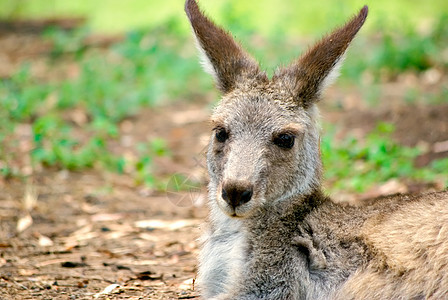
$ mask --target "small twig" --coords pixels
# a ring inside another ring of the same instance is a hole
[[[38,251],[27,254],[22,256],[23,258],[28,257],[40,256],[44,255],[61,254],[70,254],[74,252],[71,250],[56,250],[54,251]]]
[[[53,277],[55,281],[61,280],[78,279],[83,280],[87,279],[90,280],[94,280],[101,281],[109,283],[115,283],[115,281],[113,281],[98,277],[94,277],[78,275],[66,275],[66,276],[56,273],[40,273],[37,275],[42,276],[46,276]]]
[[[27,287],[23,285],[18,282],[14,281],[16,280],[12,280],[10,281],[17,285],[23,289],[28,290],[28,288]]]
[[[51,260],[45,261],[35,264],[35,267],[38,268],[49,265],[53,264],[57,264],[62,263],[66,261],[66,259],[55,259]]]
[[[188,295],[186,296],[179,296],[178,299],[188,299],[199,298],[199,296],[192,295]]]
[[[68,276],[63,278],[63,277],[56,278],[56,280],[66,280],[71,278],[74,279],[83,279],[96,280],[105,282],[110,283],[116,283],[116,281],[109,280],[104,278],[97,277],[93,277],[85,276],[77,275],[79,276]]]

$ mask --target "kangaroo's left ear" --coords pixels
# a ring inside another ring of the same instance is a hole
[[[323,90],[335,80],[339,74],[339,69],[344,58],[344,55],[350,43],[364,23],[368,13],[368,7],[364,6],[360,11],[358,15],[354,17],[347,23],[343,26],[335,30],[312,47],[296,61],[289,66],[278,71],[274,76],[273,80],[279,80],[285,83],[292,92],[299,105],[306,108],[318,100]]]

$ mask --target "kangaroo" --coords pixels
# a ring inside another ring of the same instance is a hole
[[[198,284],[203,299],[370,299],[448,299],[448,191],[419,195],[399,195],[369,200],[361,205],[351,206],[335,203],[321,191],[322,166],[319,146],[320,138],[318,102],[324,89],[335,79],[349,44],[365,22],[368,12],[367,6],[344,25],[325,37],[287,67],[279,68],[270,79],[256,61],[224,30],[217,26],[201,12],[195,0],[187,0],[185,6],[205,68],[214,78],[223,98],[212,114],[213,131],[208,148],[207,162],[210,179],[208,193],[210,214],[206,231],[203,235],[199,260]]]

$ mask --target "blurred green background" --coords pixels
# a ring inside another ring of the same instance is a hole
[[[325,32],[351,15],[364,5],[369,5],[370,11],[369,21],[366,26],[370,31],[375,30],[385,22],[393,22],[386,27],[393,30],[398,29],[406,30],[407,26],[426,26],[448,10],[448,4],[443,0],[418,1],[394,0],[396,1],[379,0],[371,1],[367,0],[321,1],[302,1],[290,0],[276,1],[260,0],[230,1],[200,1],[201,7],[216,20],[227,27],[243,26],[245,30],[253,30],[265,36],[272,36],[280,33],[289,35],[302,34],[314,34]],[[127,31],[138,28],[153,28],[164,24],[171,19],[182,20],[180,25],[183,34],[187,33],[188,27],[184,19],[183,10],[184,0],[166,0],[162,1],[146,0],[130,0],[126,1],[112,0],[89,1],[85,0],[72,1],[50,0],[2,0],[0,4],[0,18],[29,18],[63,16],[82,16],[88,19],[88,26],[94,30],[105,32]]]
[[[26,56],[2,72],[0,88],[0,175],[4,178],[25,178],[47,170],[67,170],[80,171],[91,169],[128,175],[135,179],[135,184],[144,184],[155,189],[162,189],[169,174],[158,175],[154,161],[156,157],[173,155],[164,136],[136,144],[133,159],[119,151],[112,151],[112,146],[121,136],[120,127],[123,121],[138,115],[142,108],[165,106],[173,102],[193,102],[201,97],[218,98],[210,78],[200,68],[181,0],[123,0],[75,1],[51,0],[1,0],[0,17],[5,23],[27,20],[41,20],[83,17],[85,22],[68,30],[52,25],[33,33],[45,46],[44,57]],[[203,1],[199,4],[217,23],[229,29],[261,62],[271,75],[276,65],[284,64],[301,53],[308,45],[355,13],[365,4],[369,5],[368,21],[356,40],[356,49],[348,55],[339,84],[346,90],[355,89],[368,107],[380,106],[381,85],[404,80],[402,74],[421,79],[431,73],[440,77],[435,87],[405,85],[406,90],[400,97],[401,104],[440,105],[448,102],[448,90],[445,84],[448,65],[448,1],[440,0],[311,1],[297,0],[271,1],[261,0],[239,1]],[[349,136],[336,138],[337,128],[325,126],[328,133],[323,140],[324,161],[328,171],[327,178],[335,189],[362,192],[376,183],[398,178],[448,185],[448,159],[442,157],[423,167],[415,167],[413,161],[428,148],[403,146],[391,137],[395,129],[393,124],[380,123],[364,138]],[[362,168],[352,168],[355,161]]]

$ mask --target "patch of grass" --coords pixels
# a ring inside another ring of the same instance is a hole
[[[426,181],[433,181],[438,178],[439,179],[443,180],[443,183],[446,188],[448,187],[448,158],[443,158],[445,159],[441,159],[433,161],[429,166],[429,167],[416,172],[415,177],[415,178],[420,179]]]
[[[448,87],[442,87],[441,90],[440,90],[435,93],[429,93],[426,95],[426,102],[429,104],[433,104],[435,105],[445,103],[448,101]]]
[[[0,166],[3,176],[21,175],[23,167],[19,162],[23,155],[29,157],[33,169],[45,166],[61,169],[80,170],[88,168],[97,168],[117,172],[130,171],[137,181],[154,187],[157,183],[152,174],[154,170],[153,157],[166,154],[162,140],[156,140],[141,149],[136,162],[128,162],[123,156],[112,154],[109,150],[110,141],[119,139],[119,124],[123,119],[133,116],[143,107],[150,107],[162,102],[174,99],[189,99],[197,88],[210,89],[212,80],[202,75],[202,71],[194,56],[194,49],[184,51],[185,39],[179,38],[177,32],[178,24],[174,21],[155,31],[148,32],[138,31],[129,33],[123,41],[106,50],[88,49],[85,45],[84,41],[88,33],[86,29],[70,32],[54,29],[45,32],[44,37],[54,45],[49,60],[49,67],[56,66],[69,60],[75,62],[79,75],[74,77],[57,81],[37,79],[32,75],[30,64],[25,64],[11,77],[0,82],[0,141],[9,145],[0,149]],[[22,153],[16,149],[21,146],[15,142],[16,129],[23,124],[30,124],[32,129],[31,148]],[[71,117],[75,112],[81,115],[81,120]]]
[[[134,165],[134,177],[136,180],[137,184],[144,184],[148,186],[155,187],[161,189],[165,188],[164,183],[160,180],[154,176],[154,172],[153,161],[154,157],[159,156],[164,156],[169,155],[170,152],[167,146],[165,141],[162,139],[154,139],[149,143],[143,144],[139,144],[138,147],[139,155],[137,160]]]
[[[80,75],[74,80],[62,82],[58,87],[59,98],[58,105],[62,108],[67,108],[82,104],[87,109],[88,113],[94,116],[106,116],[111,119],[118,120],[135,113],[140,106],[151,105],[180,97],[187,97],[194,89],[199,88],[209,89],[211,85],[211,79],[205,79],[196,60],[194,49],[185,47],[186,39],[179,37],[177,32],[179,24],[174,20],[153,31],[134,31],[127,34],[125,40],[112,47],[111,51],[83,55],[83,38],[79,38],[79,34],[73,34],[63,31],[48,31],[46,37],[55,45],[53,52],[57,57],[63,54],[75,52],[79,57]]]
[[[343,190],[351,192],[362,192],[376,184],[381,183],[393,178],[403,179],[404,178],[428,182],[432,182],[437,179],[448,178],[448,159],[433,161],[431,165],[425,168],[417,169],[414,166],[414,159],[422,152],[417,148],[404,147],[393,141],[391,135],[394,130],[394,126],[387,123],[380,123],[376,128],[366,136],[365,140],[361,141],[352,137],[347,137],[341,141],[337,141],[332,134],[324,136],[321,146],[326,179],[331,185],[330,190]],[[445,184],[448,183],[445,179]]]

